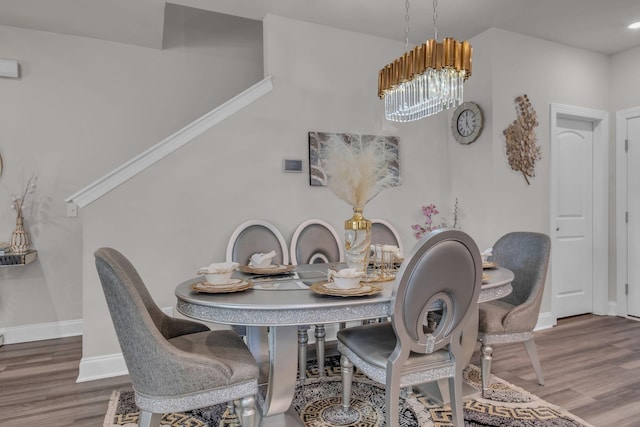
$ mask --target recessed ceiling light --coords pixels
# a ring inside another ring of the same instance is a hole
[[[640,21],[638,22],[633,23],[628,26],[628,29],[639,29],[640,27]]]

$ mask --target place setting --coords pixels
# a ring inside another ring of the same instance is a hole
[[[354,268],[346,268],[337,271],[329,269],[327,275],[327,280],[315,283],[310,286],[310,290],[318,294],[324,295],[345,297],[358,296],[363,296],[372,295],[382,291],[382,287],[362,281],[367,277],[364,272],[358,271]]]
[[[370,258],[369,259],[370,271],[362,281],[369,283],[384,282],[395,280],[395,273],[399,267],[402,261],[402,257],[399,248],[393,245],[386,245],[376,244],[371,246]]]
[[[276,275],[288,273],[295,269],[295,265],[272,264],[273,259],[277,253],[273,250],[267,253],[256,253],[252,254],[247,265],[239,266],[239,270],[244,273],[258,275]]]
[[[206,267],[199,269],[197,275],[204,275],[205,281],[198,282],[191,285],[191,289],[196,292],[203,293],[225,293],[243,291],[252,287],[252,283],[243,279],[231,278],[233,272],[238,268],[239,264],[234,262],[225,262],[221,263],[213,263]]]

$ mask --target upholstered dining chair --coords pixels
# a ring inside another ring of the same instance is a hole
[[[462,331],[477,309],[482,277],[482,263],[478,247],[470,236],[459,230],[441,229],[427,234],[418,242],[404,262],[395,280],[391,301],[392,313],[390,322],[369,324],[343,329],[338,332],[338,349],[341,355],[343,390],[343,409],[349,411],[352,379],[354,364],[370,378],[385,385],[386,425],[390,427],[398,426],[400,392],[401,388],[448,378],[450,398],[454,426],[464,426],[462,402],[462,373],[466,363],[461,343]],[[429,329],[424,324],[427,313],[434,309],[442,309],[442,315],[435,329]]]
[[[372,236],[371,240],[372,244],[380,244],[397,246],[402,254],[404,254],[402,241],[398,232],[394,226],[388,221],[383,219],[375,218],[371,220],[371,234]]]
[[[226,250],[226,262],[236,262],[242,265],[249,265],[251,255],[258,253],[267,253],[273,250],[276,252],[276,256],[271,260],[273,264],[289,265],[289,259],[288,248],[284,237],[277,227],[273,224],[267,221],[261,220],[248,220],[237,227],[229,238]],[[238,334],[242,336],[246,336],[246,327],[241,325],[234,325],[230,327]]]
[[[187,411],[225,402],[233,409],[233,400],[239,400],[241,424],[246,427],[255,425],[254,396],[257,392],[258,367],[254,358],[240,337],[231,330],[210,331],[207,326],[189,320],[173,318],[164,314],[154,302],[141,278],[131,263],[119,252],[111,248],[100,248],[95,253],[95,263],[112,319],[128,370],[135,394],[135,401],[141,412],[139,426],[159,426],[162,413]]]
[[[290,253],[292,265],[339,262],[344,261],[344,249],[337,231],[328,222],[318,219],[310,219],[301,223],[295,230],[290,243]],[[307,362],[308,326],[299,326],[298,331],[298,338],[299,378],[305,378]],[[315,325],[314,333],[319,375],[324,375],[325,339],[326,334],[324,324]]]
[[[545,284],[550,254],[550,239],[546,234],[531,232],[512,232],[501,237],[493,246],[490,260],[512,271],[515,277],[512,283],[513,291],[507,297],[479,304],[478,340],[481,344],[481,362],[483,395],[488,390],[493,348],[494,344],[523,342],[540,385],[544,385],[544,379],[534,340],[533,331],[537,322]]]
[[[289,264],[289,257],[287,244],[282,234],[275,225],[269,222],[261,220],[249,220],[239,225],[234,231],[230,237],[227,245],[226,254],[226,261],[233,262],[237,262],[242,265],[248,265],[251,256],[255,253],[267,253],[274,250],[277,255],[271,260],[275,264]]]

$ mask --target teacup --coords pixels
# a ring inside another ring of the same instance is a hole
[[[349,268],[345,269],[342,269],[338,271],[330,270],[328,272],[328,280],[333,282],[337,288],[346,289],[350,289],[358,287],[362,278],[365,274],[361,271],[358,271],[354,268]]]
[[[202,274],[206,277],[206,282],[210,284],[225,284],[229,282],[232,274],[237,268],[240,264],[233,262],[227,262],[223,263],[214,263],[206,267],[201,268],[198,272],[198,274]]]

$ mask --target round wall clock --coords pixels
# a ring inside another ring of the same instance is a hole
[[[457,142],[461,144],[469,144],[476,140],[480,134],[483,127],[483,118],[482,111],[476,102],[463,102],[455,111],[453,115],[451,125],[452,133]]]

